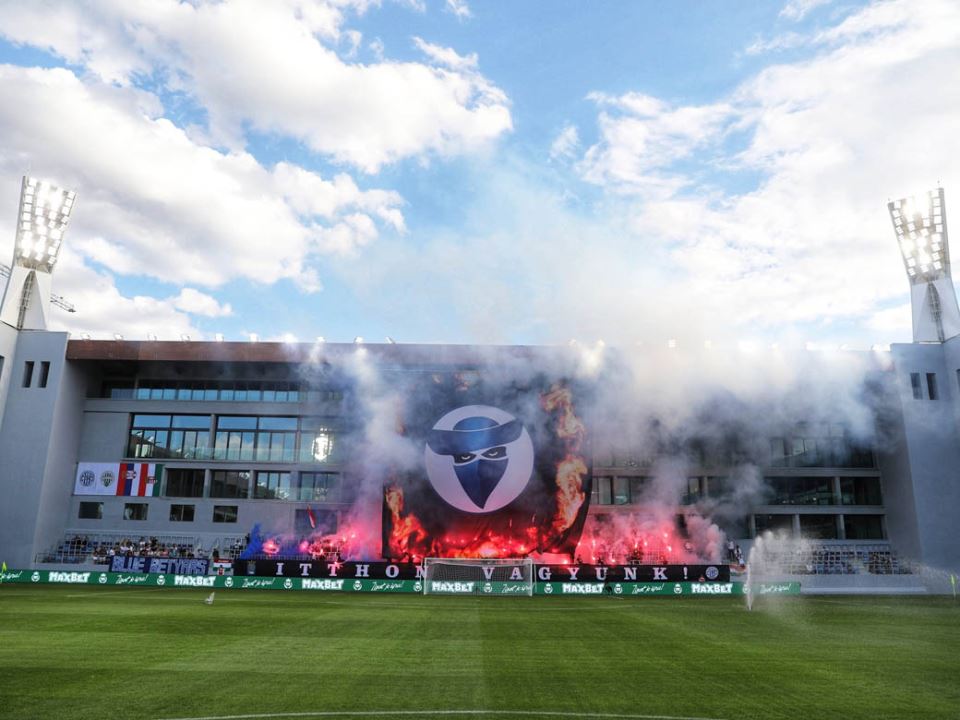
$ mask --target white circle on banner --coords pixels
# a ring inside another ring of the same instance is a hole
[[[431,484],[444,501],[462,511],[478,514],[484,514],[499,510],[515,500],[527,486],[533,471],[534,453],[532,441],[527,431],[524,427],[519,437],[513,442],[506,444],[508,463],[503,475],[481,509],[466,493],[455,471],[453,456],[436,454],[427,444],[424,451],[426,471]],[[489,419],[501,425],[516,419],[512,414],[495,407],[480,405],[472,405],[458,408],[442,416],[433,426],[433,430],[453,430],[456,424],[468,418],[480,417]]]

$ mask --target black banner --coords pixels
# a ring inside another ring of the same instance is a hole
[[[536,565],[535,580],[541,582],[664,582],[730,582],[730,569],[728,565],[719,564],[713,565],[582,565]]]
[[[111,561],[110,571],[125,573],[177,574],[182,575],[207,575],[209,565],[206,559],[148,557],[141,556],[114,556]]]
[[[299,560],[236,560],[234,564],[234,576],[244,575],[266,577],[303,577],[316,578],[375,579],[382,580],[405,579],[411,580],[419,578],[422,573],[422,566],[411,563],[362,562],[334,562]]]
[[[542,582],[730,582],[730,566],[717,565],[535,565],[534,581]],[[293,577],[363,579],[419,579],[422,575],[422,566],[412,563],[362,562],[329,563],[322,561],[278,560],[240,560],[234,562],[234,574],[267,577]]]

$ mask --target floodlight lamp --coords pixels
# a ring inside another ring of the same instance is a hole
[[[118,341],[122,341],[123,339],[123,335],[118,333],[114,333],[113,338]]]
[[[215,341],[218,342],[224,342],[224,335],[221,333],[215,333]]]
[[[156,334],[152,333],[148,333],[147,337],[149,341],[155,342],[158,340],[158,336]]]
[[[906,270],[911,284],[931,282],[951,275],[946,227],[944,194],[942,188],[927,193],[890,202],[888,208]]]
[[[316,339],[316,343],[321,344],[325,343],[325,337],[323,336],[317,336]]]
[[[75,201],[76,193],[33,178],[23,177],[15,249],[15,262],[22,266],[50,273],[57,261],[63,236]]]
[[[186,342],[191,340],[191,339],[190,335],[186,334],[181,334],[180,337],[181,341],[182,341]]]
[[[259,338],[258,334],[254,333],[249,333],[249,341],[253,343],[259,342]]]
[[[364,343],[364,338],[361,336],[356,336],[354,339],[354,343],[359,345]]]
[[[396,341],[390,336],[386,336],[386,340],[388,344],[396,344]]]
[[[83,340],[89,340],[91,339],[91,335],[88,333],[83,333],[82,332],[81,337]]]

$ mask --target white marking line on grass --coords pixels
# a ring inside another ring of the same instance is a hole
[[[686,716],[604,713],[591,713],[560,711],[487,710],[386,710],[382,711],[333,711],[295,712],[210,716],[186,718],[170,718],[164,720],[251,720],[277,718],[366,717],[425,716],[477,716],[492,715],[528,717],[556,717],[637,720],[723,720],[718,718],[709,718]]]

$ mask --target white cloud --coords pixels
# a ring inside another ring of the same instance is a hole
[[[462,56],[452,49],[429,43],[418,37],[413,38],[415,46],[436,64],[455,70],[468,70],[475,69],[478,64],[478,56],[474,53],[467,56]]]
[[[947,189],[960,187],[960,172],[943,159],[960,156],[960,85],[947,79],[960,75],[960,6],[948,0],[915,0],[874,4],[809,38],[817,53],[804,61],[770,66],[742,84],[732,94],[704,105],[678,106],[644,95],[592,96],[599,105],[600,140],[585,152],[580,167],[584,179],[634,199],[631,231],[670,252],[670,264],[662,268],[712,312],[770,328],[792,323],[829,323],[845,318],[863,319],[872,330],[895,330],[894,323],[870,321],[879,306],[906,295],[907,286],[886,213],[886,199],[929,189],[940,180]],[[760,178],[753,190],[721,192],[727,173],[751,173]]]
[[[232,307],[228,304],[220,304],[214,297],[191,288],[183,288],[177,296],[171,299],[173,305],[176,309],[187,313],[209,317],[221,317],[233,315]]]
[[[461,20],[471,17],[472,13],[466,0],[446,0],[445,9],[446,11],[451,13]]]
[[[678,173],[669,171],[671,165],[718,140],[734,117],[732,108],[726,102],[699,106],[672,107],[658,99],[638,93],[628,93],[617,98],[594,92],[588,97],[605,109],[599,114],[600,140],[586,151],[581,164],[581,173],[586,180],[622,191],[653,196],[670,195],[689,182]]]
[[[567,160],[574,157],[580,146],[579,134],[577,128],[572,125],[567,125],[558,133],[551,145],[549,153],[550,160]]]
[[[159,116],[155,97],[142,92],[81,81],[68,70],[27,69],[0,65],[0,92],[18,102],[0,104],[0,127],[5,147],[0,156],[0,179],[6,187],[16,187],[23,168],[79,190],[78,202],[68,237],[71,247],[118,273],[149,275],[169,282],[216,286],[235,278],[248,278],[267,284],[286,277],[299,281],[324,247],[327,236],[343,223],[338,251],[345,251],[359,212],[372,218],[358,242],[369,243],[377,234],[378,224],[402,232],[401,198],[394,192],[359,189],[351,177],[342,174],[331,180],[285,162],[270,171],[245,152],[225,153],[195,143],[185,132]]]
[[[130,83],[136,76],[151,73],[173,90],[184,91],[196,98],[206,111],[211,139],[236,150],[244,146],[244,129],[250,127],[265,133],[279,132],[296,138],[318,153],[372,172],[397,159],[429,153],[448,155],[471,151],[511,130],[512,124],[506,95],[476,71],[476,59],[445,51],[432,59],[443,67],[409,62],[347,63],[324,43],[333,43],[342,33],[343,3],[302,0],[264,3],[251,0],[185,3],[168,0],[142,4],[118,0],[85,3],[9,4],[0,7],[0,32],[11,41],[47,48],[109,82]],[[363,10],[367,3],[345,3]]]
[[[76,313],[70,314],[57,307],[52,308],[51,329],[70,331],[75,337],[85,333],[96,339],[112,339],[115,333],[127,339],[146,339],[152,334],[161,339],[178,339],[183,333],[197,340],[204,335],[193,323],[189,314],[178,307],[178,296],[160,299],[144,295],[125,296],[117,289],[113,276],[108,273],[96,271],[84,263],[80,255],[65,245],[53,279],[53,290],[76,306]]]
[[[791,0],[781,9],[780,16],[795,21],[801,20],[811,11],[818,7],[831,3],[833,0]]]

